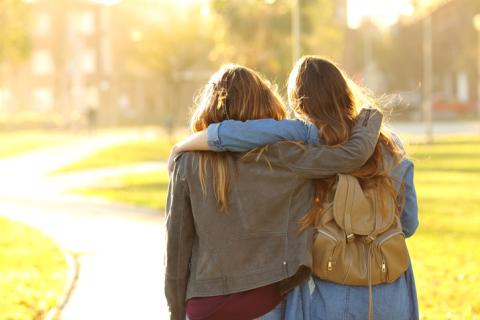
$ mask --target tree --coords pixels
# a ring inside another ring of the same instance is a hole
[[[12,70],[21,62],[27,59],[31,51],[31,43],[28,31],[28,17],[26,5],[20,0],[0,0],[0,107],[3,107],[5,103],[3,89],[8,86],[8,75],[17,73]]]
[[[179,103],[181,85],[186,84],[188,78],[195,78],[197,87],[206,81],[210,73],[224,63],[238,63],[255,69],[266,75],[271,79],[283,84],[291,67],[291,0],[247,0],[243,1],[221,0],[212,0],[181,2],[176,1],[124,0],[113,8],[114,28],[118,32],[113,36],[116,71],[121,74],[137,74],[154,78],[156,82],[163,82],[162,88],[167,114],[175,114],[178,120],[178,106],[191,102],[191,90],[183,91],[189,98]],[[301,0],[302,54],[322,54],[334,58],[340,58],[342,35],[342,28],[336,24],[333,0]],[[188,80],[191,85],[195,81]]]
[[[31,44],[28,29],[28,13],[25,3],[20,0],[0,0],[0,64],[13,63],[21,62],[27,58],[31,51]]]
[[[267,1],[249,0],[242,1],[212,0],[212,7],[217,17],[216,45],[214,55],[219,61],[231,61],[246,65],[259,71],[283,84],[291,68],[291,49],[292,45],[291,28],[291,19],[292,1],[286,0]],[[331,0],[301,0],[300,4],[301,26],[301,54],[320,54],[335,59],[340,59],[342,36],[342,27],[335,22],[334,7]]]
[[[191,87],[198,87],[202,83],[206,82],[211,70],[216,66],[213,61],[211,55],[214,46],[212,34],[212,25],[204,4],[198,3],[182,5],[174,1],[125,0],[114,8],[113,15],[114,30],[118,30],[113,36],[116,71],[119,77],[127,79],[137,78],[149,83],[156,82],[158,89],[157,96],[161,96],[162,104],[162,121],[169,127],[176,122],[183,121],[186,116],[186,105],[191,106],[194,91]]]

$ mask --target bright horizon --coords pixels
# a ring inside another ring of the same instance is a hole
[[[386,27],[395,23],[401,15],[411,15],[413,12],[413,7],[410,0],[347,0],[347,15],[349,28],[358,28],[364,19],[370,19],[382,27]],[[207,11],[209,6],[207,0],[167,0],[179,6],[188,6],[197,3],[206,5],[207,9],[202,9],[202,15],[208,15]],[[90,0],[90,1],[108,5],[112,5],[120,2],[123,0]],[[263,0],[267,3],[272,4],[276,2],[276,0]],[[422,2],[428,2],[431,0],[425,0]],[[23,0],[26,1],[35,1],[33,0]]]
[[[411,15],[414,10],[410,0],[347,0],[347,18],[349,27],[354,28],[358,28],[362,22],[362,20],[371,18],[374,22],[383,27],[386,27],[395,23],[401,15]],[[205,0],[178,0],[174,2],[181,6],[187,6],[196,3],[201,3],[205,4],[209,2]],[[276,0],[264,0],[267,4],[272,4],[276,2]],[[422,3],[427,3],[432,0],[423,0]]]
[[[347,0],[347,14],[349,27],[354,28],[358,28],[364,19],[372,19],[372,21],[383,27],[389,26],[395,23],[401,15],[411,15],[413,12],[413,7],[410,0]]]

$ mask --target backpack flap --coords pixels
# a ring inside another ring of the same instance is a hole
[[[364,192],[357,178],[350,175],[338,174],[338,181],[333,203],[333,215],[338,226],[345,230],[346,236],[353,235],[366,236],[381,233],[388,229],[393,222],[394,216],[394,202],[389,198],[380,199],[377,192]]]

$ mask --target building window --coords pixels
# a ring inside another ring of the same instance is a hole
[[[95,29],[95,17],[93,13],[91,12],[85,12],[79,15],[79,26],[80,32],[86,35],[90,35],[94,33]]]
[[[54,70],[54,66],[52,57],[49,51],[47,50],[37,50],[33,52],[32,59],[32,70],[34,74],[39,75],[45,75],[52,74]]]
[[[83,54],[82,57],[82,68],[83,72],[88,73],[95,73],[97,67],[96,58],[96,53],[94,49],[86,49]]]
[[[95,87],[88,87],[87,89],[86,102],[88,107],[95,108],[99,105],[99,98],[98,89]]]
[[[6,109],[9,103],[10,97],[10,91],[6,88],[4,88],[0,87],[0,111],[2,111]]]
[[[34,102],[33,106],[36,110],[45,111],[51,110],[53,107],[53,95],[51,90],[47,88],[37,88],[33,90],[33,102]]]
[[[51,17],[46,13],[38,13],[36,16],[34,33],[37,35],[46,35],[50,32],[51,26]]]
[[[469,85],[468,74],[465,72],[461,72],[457,74],[457,98],[459,102],[467,102],[469,99]]]

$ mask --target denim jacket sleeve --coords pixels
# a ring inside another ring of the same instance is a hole
[[[400,194],[400,199],[399,201],[402,205],[401,222],[403,230],[406,237],[412,236],[415,232],[419,224],[418,215],[418,209],[416,192],[414,184],[414,164],[410,159],[404,158],[397,167],[393,170],[392,175],[400,179],[398,179],[401,184],[399,188]]]
[[[374,109],[363,109],[358,116],[349,141],[342,145],[337,146],[315,145],[297,146],[287,142],[280,142],[270,146],[268,156],[269,161],[276,165],[286,167],[299,176],[309,179],[315,179],[322,178],[339,173],[348,173],[353,171],[360,167],[366,162],[373,152],[378,139],[383,116],[380,112]]]
[[[406,237],[412,236],[415,232],[419,224],[418,215],[418,208],[416,192],[414,182],[414,164],[411,160],[407,158],[404,148],[400,139],[397,135],[392,133],[392,138],[394,142],[403,152],[402,154],[403,158],[401,162],[392,170],[391,174],[395,179],[396,187],[399,192],[399,202],[402,206],[401,221],[403,231]]]
[[[165,261],[166,265],[165,278],[165,294],[170,312],[170,320],[185,320],[185,307],[186,293],[189,274],[189,266],[195,232],[194,228],[194,224],[190,202],[188,185],[182,172],[181,166],[176,160],[175,168],[170,180],[168,188],[166,226],[166,252]]]
[[[233,151],[238,152],[245,151],[284,140],[297,141],[301,141],[307,144],[319,144],[318,132],[317,128],[311,124],[307,124],[299,120],[282,120],[278,121],[273,119],[260,119],[258,120],[239,121],[231,120],[227,120],[220,123],[210,124],[207,130],[208,144],[211,151]]]

